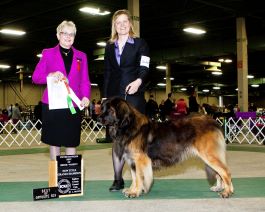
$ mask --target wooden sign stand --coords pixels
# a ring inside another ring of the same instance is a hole
[[[58,177],[59,179],[59,183],[63,183],[61,184],[63,185],[60,184],[59,187],[67,188],[68,187],[66,194],[65,192],[64,194],[60,193],[60,188],[58,188],[59,192],[59,198],[63,197],[67,197],[82,196],[83,194],[83,181],[84,176],[83,165],[83,158],[81,158],[81,164],[77,164],[76,162],[71,164],[71,163],[72,158],[81,157],[81,155],[72,155],[68,156],[64,155],[65,156],[59,156],[57,157],[62,157],[62,159],[67,161],[67,163],[61,164],[56,160],[53,160],[49,161],[49,166],[48,164],[49,170],[49,187],[58,187]],[[77,188],[77,190],[81,190],[81,192],[75,193],[74,193],[75,188]],[[61,165],[63,168],[63,173],[58,173],[61,169]],[[81,175],[80,177],[74,177],[77,172],[78,176]],[[69,169],[68,167],[68,163],[70,163],[70,164]],[[76,170],[80,169],[81,173]],[[64,180],[64,175],[66,175],[66,176]],[[78,167],[75,166],[78,165]],[[59,164],[59,169],[58,167]],[[77,169],[74,168],[76,167]]]

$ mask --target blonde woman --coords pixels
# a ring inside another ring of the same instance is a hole
[[[144,113],[145,111],[144,84],[149,72],[149,64],[150,60],[149,53],[149,49],[147,44],[143,39],[136,37],[133,26],[131,16],[128,10],[117,10],[112,17],[112,24],[111,37],[105,49],[105,60],[104,83],[103,95],[107,98],[115,96],[119,96],[125,99],[133,105],[141,112]],[[109,190],[112,191],[118,191],[124,187],[124,182],[122,176],[122,171],[124,164],[124,160],[121,158],[113,151],[112,155],[114,171],[114,181]],[[108,127],[107,129],[106,138],[110,139],[108,135]]]

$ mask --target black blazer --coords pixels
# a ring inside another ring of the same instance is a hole
[[[118,64],[115,53],[115,43],[110,43],[106,46],[105,51],[105,58],[104,56],[105,63],[104,78],[104,82],[103,93],[104,97],[121,96],[125,94],[125,89],[127,85],[138,78],[142,78],[142,83],[138,90],[138,91],[135,95],[139,94],[144,92],[144,83],[146,79],[149,72],[149,68],[145,66],[140,66],[141,57],[144,56],[150,57],[149,54],[149,49],[147,43],[143,39],[139,38],[134,38],[134,42],[133,44],[126,42],[120,60],[120,65]]]

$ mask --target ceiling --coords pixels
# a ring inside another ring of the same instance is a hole
[[[261,87],[254,89],[250,88],[250,94],[257,95],[264,91],[263,78],[265,78],[265,7],[261,5],[261,1],[231,0],[180,0],[176,1],[166,0],[162,1],[140,0],[140,34],[149,44],[151,56],[151,73],[148,85],[148,89],[157,89],[157,82],[164,82],[165,72],[154,68],[159,64],[170,64],[173,79],[172,84],[175,90],[192,85],[197,86],[201,89],[207,88],[211,90],[214,85],[219,85],[222,89],[216,92],[228,95],[235,95],[237,84],[236,55],[236,17],[245,17],[248,42],[248,72],[260,80]],[[74,46],[87,53],[89,60],[90,79],[94,83],[98,83],[101,87],[103,68],[103,61],[95,61],[96,57],[93,53],[98,49],[97,42],[103,40],[107,41],[110,34],[111,15],[118,9],[127,8],[127,0],[96,0],[92,1],[78,0],[29,0],[25,1],[15,0],[1,0],[0,5],[1,10],[0,17],[0,28],[17,28],[25,30],[26,34],[21,37],[9,37],[0,33],[0,63],[5,63],[12,66],[7,70],[0,69],[0,81],[19,81],[16,65],[23,65],[25,75],[31,74],[39,59],[35,56],[44,48],[55,46],[58,42],[56,38],[56,26],[65,19],[74,21],[77,26],[77,34]],[[206,66],[202,65],[202,61],[217,61],[220,57],[233,59],[232,63],[222,64],[223,76],[213,76],[210,72],[205,70]],[[105,16],[94,16],[82,13],[78,9],[85,5],[99,7],[103,10],[109,10],[112,14]],[[190,25],[202,27],[208,32],[200,36],[189,35],[181,30],[185,27]]]

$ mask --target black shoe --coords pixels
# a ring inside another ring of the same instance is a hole
[[[124,180],[122,179],[120,180],[114,180],[113,184],[112,185],[109,189],[110,192],[115,192],[120,190],[124,188]]]

